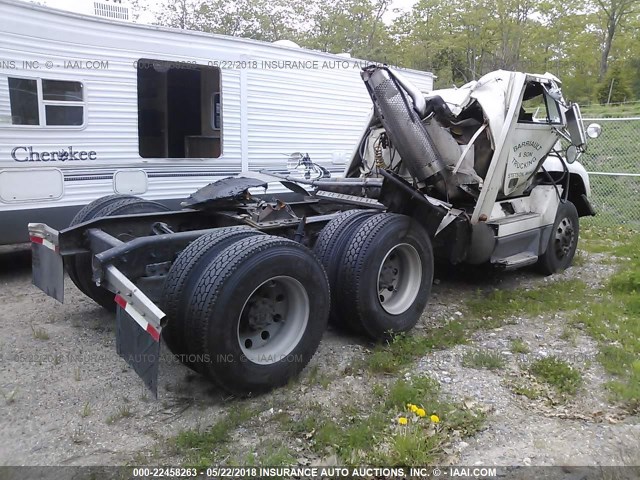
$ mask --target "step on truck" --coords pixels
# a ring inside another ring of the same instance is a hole
[[[373,103],[372,113],[342,178],[331,178],[306,155],[300,154],[292,170],[247,172],[212,183],[187,197],[176,212],[161,204],[130,195],[113,195],[95,200],[79,211],[67,229],[57,231],[44,224],[28,224],[33,250],[33,281],[47,294],[63,302],[64,270],[82,292],[116,315],[116,349],[156,395],[161,339],[178,359],[225,390],[239,395],[256,394],[284,384],[303,369],[315,352],[328,322],[376,340],[413,329],[428,303],[433,277],[434,261],[512,269],[535,264],[544,275],[568,268],[577,248],[580,216],[593,215],[588,175],[576,160],[586,148],[587,138],[599,135],[598,124],[584,129],[578,105],[565,101],[556,76],[496,71],[462,87],[421,93],[397,72],[383,66],[369,66],[360,73]],[[285,186],[287,193],[269,193],[272,185]]]

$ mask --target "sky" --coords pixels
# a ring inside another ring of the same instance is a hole
[[[159,0],[140,0],[142,5],[148,5],[149,9],[141,14],[137,22],[144,23],[153,23],[155,17],[155,13],[161,3]],[[75,10],[77,9],[69,6],[74,5],[84,2],[89,6],[93,4],[93,0],[37,0],[38,2],[51,7],[65,9],[71,9]],[[416,0],[394,0],[384,17],[383,17],[386,22],[392,21],[395,16],[393,10],[397,8],[407,11],[418,1]],[[123,3],[128,3],[127,0],[123,0]]]

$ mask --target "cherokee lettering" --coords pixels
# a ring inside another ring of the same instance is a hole
[[[12,149],[11,154],[12,159],[16,162],[49,162],[82,161],[93,161],[98,160],[98,155],[96,151],[74,150],[74,146],[70,146],[65,149],[39,152],[34,150],[33,146],[17,146]]]

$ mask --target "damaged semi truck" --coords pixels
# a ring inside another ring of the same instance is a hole
[[[371,116],[343,177],[331,179],[306,156],[299,157],[301,176],[268,171],[250,172],[218,181],[193,193],[178,212],[135,196],[117,195],[101,198],[84,207],[65,230],[57,231],[43,224],[30,224],[34,283],[51,296],[63,302],[64,268],[76,286],[103,307],[116,311],[117,350],[152,389],[156,393],[161,337],[182,362],[228,391],[241,395],[258,393],[283,384],[300,372],[315,353],[328,321],[378,340],[413,328],[428,303],[433,277],[434,259],[511,269],[534,264],[546,275],[568,268],[578,245],[579,217],[595,214],[589,202],[589,179],[577,159],[586,147],[587,137],[600,134],[597,124],[584,129],[578,105],[566,102],[557,77],[498,70],[462,87],[422,93],[390,68],[371,65],[362,71],[362,78],[374,104]],[[269,193],[269,184],[287,187],[288,194]]]

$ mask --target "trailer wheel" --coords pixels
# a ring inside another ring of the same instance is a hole
[[[170,210],[169,208],[159,203],[142,199],[138,197],[121,198],[123,197],[110,196],[110,200],[106,201],[108,197],[105,197],[102,207],[93,209],[92,216],[83,220],[86,221],[92,219],[109,216],[144,213],[161,212]],[[76,255],[73,260],[78,283],[74,281],[80,290],[104,308],[110,311],[115,311],[116,305],[113,299],[114,295],[112,292],[96,285],[92,278],[92,274],[91,255],[85,254],[83,255]]]
[[[573,203],[568,201],[560,203],[547,247],[546,251],[540,256],[537,265],[542,274],[548,275],[565,270],[571,265],[576,251],[579,233],[579,220],[577,210]]]
[[[333,325],[341,325],[341,318],[337,309],[337,290],[336,286],[342,265],[341,260],[345,249],[353,233],[363,222],[374,214],[375,212],[359,210],[349,210],[339,214],[324,227],[320,233],[316,242],[313,250],[325,269],[331,288],[331,295],[332,299],[329,320]]]
[[[407,331],[414,327],[427,304],[433,279],[433,254],[429,237],[422,227],[407,216],[386,212],[369,218],[354,232],[342,258],[343,273],[338,283],[339,309],[354,330],[361,330],[374,339],[382,339],[391,334]]]
[[[238,240],[251,236],[265,234],[247,225],[221,228],[201,236],[186,247],[178,256],[168,273],[164,284],[162,297],[163,309],[169,321],[163,329],[162,335],[169,349],[184,363],[188,366],[195,369],[195,364],[187,358],[191,352],[187,349],[186,332],[189,328],[187,314],[193,286],[198,280],[202,272],[222,250]]]
[[[71,227],[92,219],[96,213],[110,203],[124,199],[139,198],[131,195],[116,194],[112,195],[101,197],[84,206],[73,218],[69,226]],[[69,276],[75,285],[81,290],[82,290],[75,265],[75,257],[73,258],[65,257],[65,267]]]
[[[271,236],[256,236],[240,240],[223,250],[204,271],[195,287],[190,303],[194,328],[189,340],[191,351],[201,351],[207,360],[202,362],[199,370],[221,387],[235,394],[243,395],[262,392],[285,384],[302,370],[316,351],[327,324],[329,309],[329,285],[322,265],[306,247],[290,240]]]

